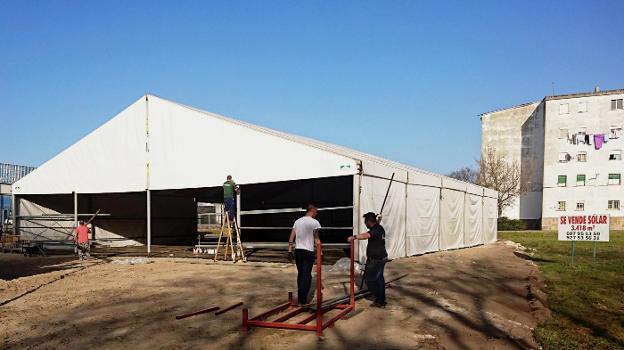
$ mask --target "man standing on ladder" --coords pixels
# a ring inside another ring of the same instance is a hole
[[[224,209],[228,216],[231,222],[233,222],[236,215],[236,201],[235,196],[240,190],[238,185],[232,180],[232,176],[228,174],[226,181],[223,185],[224,195]]]
[[[364,215],[365,225],[370,231],[347,237],[349,242],[356,240],[368,240],[366,251],[367,260],[364,279],[369,290],[375,298],[374,303],[370,306],[382,308],[385,308],[386,304],[385,288],[384,269],[388,255],[385,246],[385,231],[379,222],[381,216],[378,217],[375,213],[369,212]]]
[[[315,218],[317,214],[317,208],[310,204],[307,208],[306,212],[304,216],[295,221],[289,238],[288,249],[289,258],[292,258],[293,242],[295,245],[295,252],[294,256],[298,273],[297,277],[298,295],[298,305],[304,305],[307,303],[308,295],[311,287],[312,277],[312,270],[315,258],[315,247],[316,243],[320,243],[319,232],[321,225]],[[315,288],[321,288],[319,285]],[[317,264],[321,264],[320,260]]]

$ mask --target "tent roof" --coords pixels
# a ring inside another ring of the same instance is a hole
[[[152,95],[142,97],[113,118],[14,184],[14,194],[39,193],[93,193],[142,191],[146,189],[168,189],[219,186],[227,174],[232,174],[239,183],[255,183],[358,174],[359,166],[364,174],[387,178],[394,172],[396,181],[439,187],[443,185],[468,192],[468,184],[443,176],[344,147],[285,133],[204,111]]]

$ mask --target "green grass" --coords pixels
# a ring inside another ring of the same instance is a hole
[[[610,242],[598,242],[596,262],[592,261],[592,242],[577,242],[575,262],[571,265],[571,242],[557,240],[557,232],[506,232],[500,231],[499,238],[517,242],[528,248],[535,249],[533,259],[538,265],[545,279],[548,305],[552,312],[552,318],[535,330],[535,336],[544,349],[624,349],[624,232],[611,232]]]

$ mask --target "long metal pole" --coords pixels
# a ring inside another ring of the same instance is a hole
[[[387,200],[392,183],[395,175],[393,172],[388,186],[387,191],[384,198],[379,214],[380,215],[382,215],[385,204]]]
[[[147,203],[146,207],[147,213],[146,211],[147,217],[147,251],[148,257],[151,252],[151,192],[148,188],[148,190],[146,190],[146,197]]]
[[[0,195],[0,228],[2,228],[2,232],[4,232],[5,219],[4,210],[4,196],[1,192]]]
[[[439,196],[438,211],[438,251],[441,251],[442,239],[442,228],[443,230],[442,221],[442,211],[443,189],[441,184]]]
[[[12,193],[11,198],[12,198],[11,209],[12,218],[13,226],[13,234],[16,235],[18,234],[17,230],[18,224],[17,219],[17,215],[16,213],[18,209],[17,207],[17,203],[16,198],[14,193]]]
[[[597,241],[593,241],[593,254],[592,252],[593,262],[597,261],[596,260],[596,255],[597,245]]]
[[[73,191],[72,193],[73,195],[74,213],[74,227],[78,227],[78,205],[77,192]]]
[[[408,201],[409,179],[409,172],[406,172],[405,196],[405,200],[404,205],[405,205],[404,212],[404,226],[405,242],[404,247],[405,245],[405,257],[409,256],[408,243],[409,245],[408,238]]]
[[[241,196],[240,192],[237,192],[236,195],[236,226],[237,224],[240,228],[241,212],[241,206],[240,208],[241,202]]]
[[[322,266],[321,257],[322,259],[321,250],[321,244],[317,242],[316,245],[316,262],[317,266],[316,273],[316,304],[317,308],[316,313],[316,333],[318,337],[322,336],[322,312],[321,308],[322,304],[322,299],[321,282],[322,284],[321,275]],[[297,301],[300,303],[302,301]]]
[[[576,244],[575,246],[576,241],[572,241],[572,254],[571,261],[572,265],[574,265],[575,253],[575,248]]]
[[[355,275],[354,260],[354,256],[355,240],[351,242],[350,247],[350,282],[350,305],[353,309],[354,312],[355,308]],[[317,308],[318,306],[318,300],[317,302]]]

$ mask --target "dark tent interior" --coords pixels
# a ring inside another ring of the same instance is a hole
[[[334,177],[255,184],[241,185],[241,238],[243,242],[286,242],[293,222],[304,214],[303,209],[310,203],[321,209],[317,218],[326,229],[321,230],[321,241],[328,243],[343,243],[352,232],[353,176]],[[221,187],[151,191],[152,245],[194,245],[197,241],[197,202],[223,203],[223,191]],[[128,193],[78,194],[78,211],[81,219],[88,219],[89,215],[99,210],[102,215],[94,218],[92,237],[98,241],[133,240],[143,244],[147,243],[147,201],[145,192]],[[49,195],[18,195],[18,228],[21,234],[29,239],[45,241],[66,240],[73,224],[74,201],[72,194],[53,194]],[[54,212],[65,214],[64,217],[54,216]],[[302,208],[301,212],[293,209]]]

